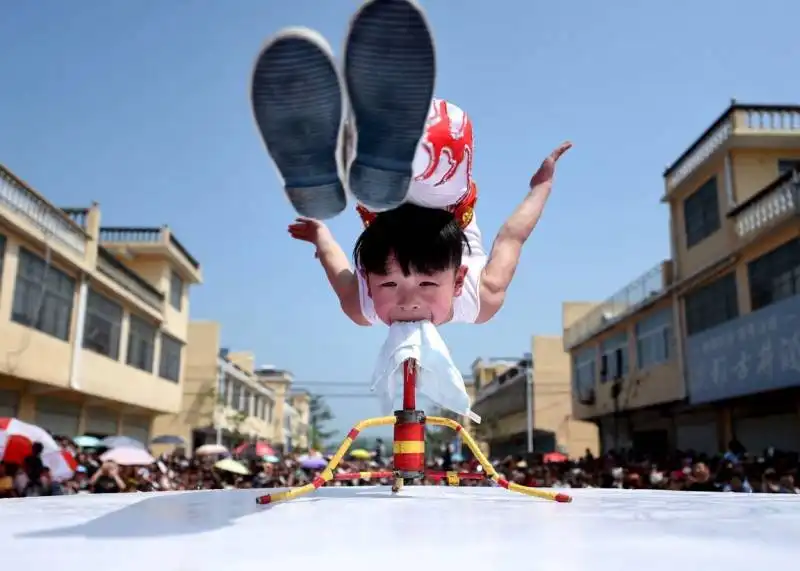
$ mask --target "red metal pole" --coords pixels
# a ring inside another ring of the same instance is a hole
[[[403,364],[403,409],[408,410],[416,410],[416,388],[417,364],[414,359],[407,359]]]

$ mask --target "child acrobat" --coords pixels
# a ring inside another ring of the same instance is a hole
[[[529,192],[501,228],[487,256],[474,213],[478,187],[472,179],[473,127],[467,114],[451,102],[433,98],[435,55],[430,31],[419,7],[410,0],[371,0],[359,10],[352,21],[346,44],[342,79],[326,41],[314,31],[294,28],[282,31],[265,45],[255,65],[252,93],[255,116],[264,141],[284,183],[286,194],[301,217],[287,229],[292,237],[312,244],[345,314],[358,325],[428,320],[437,325],[449,322],[485,323],[500,310],[520,259],[521,248],[537,224],[552,187],[557,160],[572,146],[567,142],[554,149],[530,180]],[[365,228],[353,248],[355,267],[322,220],[338,215],[347,205],[346,187],[353,196]]]

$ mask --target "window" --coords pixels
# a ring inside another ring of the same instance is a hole
[[[75,280],[27,250],[19,249],[19,262],[12,308],[12,320],[20,324],[28,326],[66,341],[70,335],[72,311],[75,288]]]
[[[738,309],[737,288],[734,273],[732,272],[717,280],[685,296],[685,306],[687,333],[690,336],[734,319],[739,315]]]
[[[227,375],[220,366],[218,373],[217,397],[220,403],[227,404],[228,400],[227,401],[228,392],[229,380]]]
[[[638,368],[642,370],[647,369],[655,365],[669,361],[673,350],[673,336],[671,307],[660,311],[640,321],[636,326],[637,360]]]
[[[165,379],[178,382],[180,378],[181,360],[181,356],[183,345],[181,342],[173,337],[162,332],[161,337],[161,347],[159,369],[159,376]]]
[[[594,388],[596,380],[596,347],[592,347],[577,354],[573,357],[573,383],[580,396],[585,397],[590,390]]]
[[[748,269],[752,312],[785,299],[800,294],[800,239],[794,239],[782,245],[748,264]]]
[[[684,201],[684,218],[687,248],[690,248],[703,240],[718,230],[721,226],[718,199],[717,178],[712,177]]]
[[[626,332],[622,332],[604,341],[601,345],[601,364],[605,361],[606,368],[605,375],[601,372],[601,382],[612,380],[624,377],[629,372],[629,359],[628,336]],[[621,362],[618,362],[618,352],[621,357]]]
[[[6,242],[6,237],[2,234],[0,234],[0,283],[2,282],[3,268],[5,250]]]
[[[120,336],[123,311],[121,306],[93,290],[89,290],[87,298],[83,347],[116,360],[119,358]]]
[[[127,364],[149,373],[153,372],[156,327],[143,319],[131,314],[128,341]]]
[[[800,171],[800,160],[796,159],[778,159],[778,167],[779,177],[789,171],[796,170]]]
[[[170,296],[170,304],[176,309],[180,311],[182,308],[183,293],[184,287],[184,283],[181,277],[177,273],[173,271],[171,275]]]
[[[230,402],[230,407],[236,410],[239,410],[242,390],[242,385],[237,381],[233,380],[231,381],[232,389],[232,394]]]

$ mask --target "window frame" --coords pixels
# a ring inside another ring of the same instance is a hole
[[[669,361],[673,358],[674,350],[673,317],[672,307],[667,307],[654,312],[636,323],[634,330],[636,344],[637,366],[639,370],[646,370]],[[644,347],[650,343],[655,343],[649,347],[658,349],[661,351],[653,351],[654,357],[646,359]]]
[[[718,179],[716,175],[711,177],[702,184],[690,195],[683,200],[683,211],[684,233],[686,241],[686,248],[689,249],[703,241],[721,229],[721,221]]]
[[[800,294],[800,238],[794,238],[751,261],[747,265],[747,269],[751,307],[751,311],[756,311],[794,296]]]
[[[152,375],[154,373],[155,361],[155,349],[156,337],[158,330],[157,326],[137,314],[131,313],[129,316],[129,325],[127,345],[126,364],[140,370]],[[147,354],[147,361],[149,361],[149,367],[140,361],[136,362],[132,362],[133,346],[136,337],[140,341],[149,345],[149,350]],[[152,331],[152,335],[148,340],[142,335],[140,330]]]
[[[81,342],[82,348],[104,356],[118,362],[120,355],[122,325],[124,318],[124,310],[121,304],[102,294],[90,287],[87,294],[83,338]],[[90,323],[94,318],[110,326],[108,352],[98,347],[86,344],[95,341],[89,338],[90,332]],[[119,314],[112,316],[105,312],[110,309]],[[98,301],[100,307],[92,307],[92,300]]]
[[[185,286],[185,282],[181,276],[176,271],[172,270],[170,278],[170,284],[169,301],[171,306],[178,311],[182,311]]]
[[[20,246],[18,256],[18,263],[12,302],[11,320],[15,323],[31,328],[66,342],[69,342],[71,336],[76,286],[77,280],[37,254]],[[49,310],[55,308],[57,310],[52,327],[47,323]],[[36,308],[28,306],[33,301]],[[29,315],[32,308],[35,315]],[[31,300],[28,295],[34,296]]]
[[[185,344],[180,340],[162,331],[160,336],[159,373],[160,378],[174,382],[179,384],[183,355],[183,351]],[[171,351],[177,348],[177,356]]]
[[[735,269],[712,281],[687,293],[683,298],[684,312],[686,323],[686,333],[687,337],[703,332],[738,318],[740,314],[738,304],[738,286]],[[719,316],[714,316],[711,309],[719,307],[721,300],[723,309]],[[697,316],[712,315],[705,322]]]

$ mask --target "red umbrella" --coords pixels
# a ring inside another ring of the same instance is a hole
[[[562,463],[568,461],[568,457],[560,452],[552,452],[544,455],[542,460],[546,463]]]
[[[259,440],[255,442],[245,442],[233,450],[234,454],[238,456],[248,456],[263,457],[269,455],[275,455],[275,451],[264,441]]]
[[[50,434],[40,427],[19,420],[14,418],[0,417],[0,462],[22,465],[26,457],[32,453],[33,442],[39,442],[43,448],[41,458],[44,465],[50,469],[54,479],[58,481],[69,479],[77,467],[77,463],[71,453],[61,448],[55,441]]]

